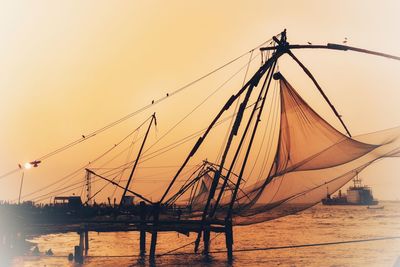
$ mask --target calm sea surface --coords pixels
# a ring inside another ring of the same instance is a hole
[[[235,249],[258,248],[363,239],[400,236],[400,203],[382,202],[384,209],[378,209],[374,210],[359,206],[326,206],[318,205],[301,213],[269,222],[248,226],[234,227]],[[369,242],[332,245],[327,246],[296,248],[234,253],[234,260],[231,266],[393,266],[400,255],[400,239],[394,239]],[[138,233],[99,233],[89,232],[90,244],[89,257],[85,259],[83,266],[149,266],[147,260],[143,261],[138,258]],[[37,244],[41,252],[51,248],[54,253],[53,257],[39,257],[27,256],[11,259],[7,266],[81,266],[68,261],[67,255],[73,251],[73,247],[78,244],[79,236],[75,233],[47,235],[34,238],[29,240]],[[156,265],[163,266],[228,266],[225,253],[212,255],[209,260],[200,255],[175,255],[159,257],[156,261]],[[156,250],[159,255],[191,242],[195,239],[195,235],[187,236],[175,233],[160,233]],[[211,247],[212,251],[225,249],[225,240],[223,235],[213,236]],[[193,245],[190,245],[176,252],[193,252]],[[148,243],[150,235],[147,235]]]

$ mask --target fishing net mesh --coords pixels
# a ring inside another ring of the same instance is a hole
[[[328,194],[332,194],[352,179],[361,171],[375,161],[385,157],[400,157],[400,127],[351,138],[338,131],[313,110],[288,82],[285,78],[281,76],[280,83],[280,127],[275,144],[275,156],[269,167],[269,174],[251,185],[242,186],[237,195],[233,208],[232,220],[235,225],[246,225],[274,219],[306,209],[321,201]],[[206,201],[211,182],[211,177],[207,175],[204,180],[199,194],[192,203],[193,210],[201,211]],[[224,220],[232,195],[232,190],[227,190],[216,211],[215,218]]]

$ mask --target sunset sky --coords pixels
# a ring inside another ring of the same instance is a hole
[[[386,1],[161,1],[0,1],[0,175],[13,170],[20,164],[34,160],[147,105],[257,46],[287,28],[289,42],[303,44],[310,42],[314,44],[341,43],[347,38],[348,45],[387,53],[400,56],[400,1]],[[314,74],[354,135],[400,126],[400,61],[351,52],[304,50],[294,52]],[[150,132],[148,147],[152,144],[250,59],[247,55],[236,64],[148,109],[113,128],[78,145],[43,161],[38,168],[26,170],[22,196],[46,186],[90,162],[118,142],[156,111],[158,120],[157,129]],[[219,91],[172,132],[154,146],[154,150],[206,127],[228,98],[238,90],[244,78],[243,71],[232,82]],[[142,182],[137,185],[138,191],[148,194],[163,188],[194,143],[195,138],[178,149],[141,165]],[[371,186],[377,199],[400,199],[400,158],[379,161],[360,174],[365,183]],[[286,55],[279,63],[279,69],[306,100],[331,123],[341,131],[340,125],[310,81]],[[18,196],[21,171],[0,179],[0,200],[15,200]],[[115,166],[135,157],[141,139],[138,143],[116,162]],[[201,154],[212,160],[219,148],[210,144],[208,148],[211,154]],[[66,183],[84,181],[84,171]],[[33,197],[47,202],[50,196],[39,197],[50,191],[42,191]],[[114,189],[106,188],[106,194],[99,195],[100,202]],[[251,70],[259,66],[261,59],[255,58]],[[137,137],[143,136],[147,123],[141,129]],[[78,188],[68,193],[80,194],[82,190]]]

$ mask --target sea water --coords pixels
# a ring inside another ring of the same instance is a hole
[[[193,253],[193,242],[197,236],[192,233],[189,237],[175,233],[158,233],[157,254],[162,256],[156,259],[155,265],[162,266],[393,266],[400,255],[400,239],[394,239],[355,243],[337,244],[331,245],[267,250],[272,247],[342,241],[361,240],[383,237],[400,237],[400,202],[381,202],[379,206],[384,206],[384,209],[369,209],[364,206],[329,206],[317,205],[303,212],[271,221],[253,225],[234,227],[234,249],[239,250],[244,249],[261,248],[266,249],[246,252],[234,252],[234,260],[230,265],[226,259],[226,253],[212,254],[207,258],[200,254],[175,255],[180,252]],[[137,232],[117,233],[101,233],[89,232],[90,247],[89,252],[82,266],[150,266],[147,258],[143,259],[139,257],[139,236]],[[81,266],[68,261],[67,254],[73,253],[74,247],[80,241],[77,233],[55,234],[33,237],[29,241],[36,243],[42,253],[50,248],[53,252],[54,256],[19,256],[2,263],[8,266]],[[225,238],[223,234],[212,234],[211,251],[225,250]],[[183,246],[183,248],[174,252],[174,255],[162,255]],[[150,234],[147,234],[147,247],[150,242]]]

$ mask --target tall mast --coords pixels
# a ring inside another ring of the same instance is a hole
[[[226,217],[227,220],[231,220],[232,215],[232,211],[240,185],[242,178],[243,180],[243,175],[252,146],[259,123],[261,120],[261,115],[264,107],[271,82],[273,74],[276,65],[276,61],[272,68],[270,73],[266,77],[266,82],[267,82],[264,95],[263,98],[257,117],[249,143],[247,149],[242,165],[237,181],[235,187],[228,210]]]
[[[281,53],[276,53],[266,62],[259,69],[245,85],[236,94],[231,96],[220,111],[213,120],[207,129],[204,133],[198,140],[173,178],[164,193],[159,202],[162,203],[172,187],[178,177],[189,161],[191,157],[193,157],[204,140],[208,135],[211,130],[223,114],[223,113],[229,109],[233,102],[237,100],[252,84],[257,84],[258,82],[265,73],[272,65],[272,63],[282,55]]]
[[[267,72],[270,73],[270,69],[274,66],[278,58],[284,53],[284,49],[277,49],[273,56],[264,63],[261,67],[253,76],[249,81],[250,83],[247,89],[245,97],[240,106],[238,112],[236,116],[235,122],[232,127],[223,155],[221,158],[221,163],[219,164],[219,168],[215,173],[214,177],[207,200],[202,215],[202,228],[208,215],[213,216],[214,214],[213,209],[209,215],[210,204],[215,194],[218,184],[221,173],[224,168],[225,161],[231,145],[233,138],[237,135],[243,115],[251,94],[253,90],[258,84],[260,80]],[[197,251],[201,236],[201,231],[199,231],[197,238],[195,242],[195,251]],[[286,42],[286,32],[284,31],[281,35],[281,40],[285,40],[283,41]]]
[[[230,175],[232,174],[233,168],[235,164],[241,150],[241,148],[245,140],[248,130],[250,127],[253,118],[255,113],[258,108],[258,104],[254,105],[253,109],[249,118],[241,139],[237,148],[229,169],[226,175],[226,177],[216,200],[216,202],[212,211],[209,216],[212,217],[216,211],[224,192],[224,190],[229,180]],[[269,69],[264,82],[262,89],[261,89],[257,99],[260,101],[262,99],[264,90],[265,88],[266,90],[265,85],[268,79],[268,78],[275,67],[276,63],[274,63],[273,67]],[[264,100],[265,98],[265,94],[264,94]]]
[[[129,188],[130,183],[131,181],[137,165],[139,161],[140,156],[144,147],[144,145],[148,136],[151,126],[153,123],[154,120],[154,124],[157,126],[155,113],[154,113],[151,118],[151,120],[147,129],[144,139],[142,143],[136,159],[129,177],[128,181],[126,185],[120,201],[120,206],[122,205],[124,198]]]

